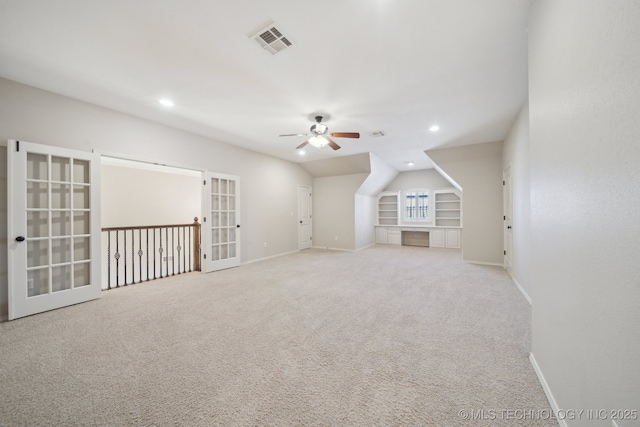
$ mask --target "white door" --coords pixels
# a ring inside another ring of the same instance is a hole
[[[8,276],[9,320],[14,319],[98,298],[101,296],[100,269],[100,201],[99,197],[100,155],[13,140],[8,145]]]
[[[311,217],[312,195],[310,187],[298,185],[298,209],[299,231],[299,249],[309,249],[312,245],[312,226]]]
[[[512,275],[512,261],[513,243],[512,220],[513,203],[512,200],[512,187],[510,166],[504,171],[503,186],[504,214],[504,266],[508,273]]]
[[[205,213],[202,228],[205,243],[203,252],[205,271],[209,272],[239,266],[240,262],[240,206],[239,177],[235,176],[206,172],[204,184],[205,198]]]

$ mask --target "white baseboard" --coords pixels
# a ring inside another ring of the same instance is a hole
[[[372,243],[372,244],[365,246],[361,248],[355,250],[356,252],[359,251],[369,248],[376,245],[374,244],[376,243]]]
[[[338,251],[349,252],[353,252],[356,250],[350,249],[338,248],[319,246],[314,246],[311,248],[318,249],[331,250]]]
[[[478,261],[468,260],[463,259],[463,261],[471,264],[482,265],[495,266],[504,268],[504,265],[501,263],[494,263]]]
[[[540,368],[532,352],[529,355],[530,362],[540,382],[544,392],[556,417],[557,420],[560,427],[568,427],[566,420],[558,418],[558,414],[560,409]]]
[[[528,302],[531,307],[532,305],[532,300],[531,298],[525,290],[513,276],[511,276],[513,280],[517,287],[523,295]]]
[[[279,257],[299,252],[301,250],[293,250],[295,251],[291,251],[277,254],[269,256],[251,260],[240,263],[243,265],[249,264]]]

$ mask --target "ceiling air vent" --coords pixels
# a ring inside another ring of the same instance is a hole
[[[292,46],[291,41],[277,28],[275,24],[272,24],[267,27],[259,31],[252,36],[260,45],[263,48],[274,55]]]

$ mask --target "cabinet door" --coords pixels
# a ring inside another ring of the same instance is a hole
[[[401,245],[401,233],[399,229],[397,228],[390,228],[387,233],[387,240],[388,244]]]
[[[386,244],[387,242],[387,229],[384,227],[376,227],[376,243]]]
[[[444,229],[431,229],[430,232],[429,237],[430,243],[430,247],[442,248],[445,247],[445,236]]]
[[[458,229],[447,229],[446,232],[446,247],[449,248],[460,248],[460,243],[461,231]]]

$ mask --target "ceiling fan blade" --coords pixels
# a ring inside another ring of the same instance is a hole
[[[339,145],[329,138],[325,136],[325,137],[328,141],[328,145],[334,150],[337,150],[341,148]]]
[[[295,136],[308,136],[308,134],[283,134],[278,136],[281,136],[279,137]]]
[[[332,132],[331,135],[332,137],[351,138],[359,138],[360,136],[360,134],[355,132]]]
[[[303,142],[303,143],[296,147],[296,149],[298,149],[302,148],[308,144],[310,142],[307,140]]]

